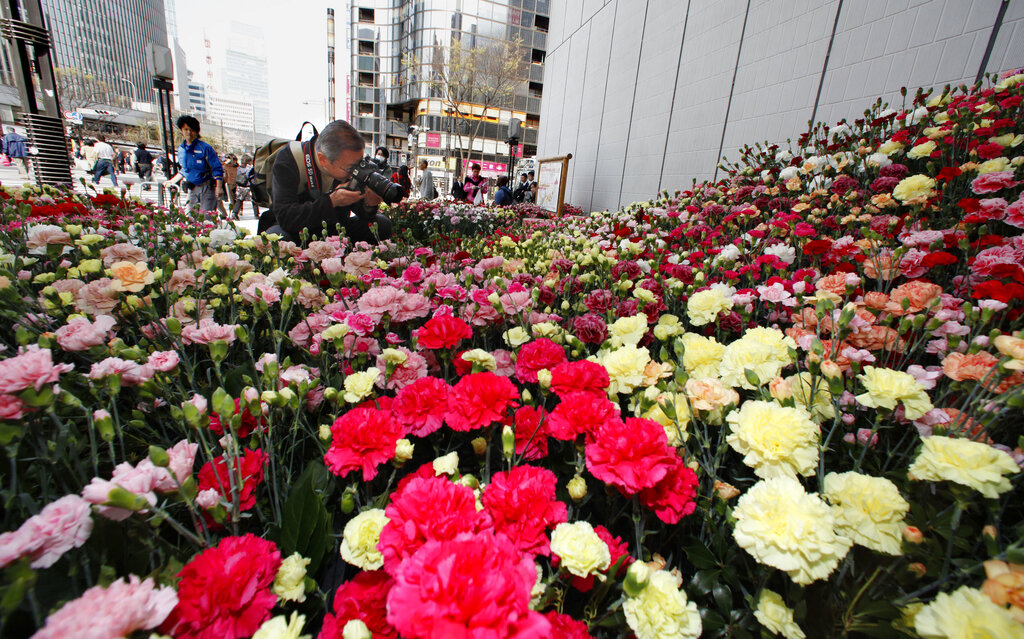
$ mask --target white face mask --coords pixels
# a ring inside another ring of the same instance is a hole
[[[382,155],[379,154],[375,156],[378,161],[384,161],[385,159],[386,158]]]

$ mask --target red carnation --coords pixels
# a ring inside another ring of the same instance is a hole
[[[325,465],[336,475],[344,477],[353,470],[362,469],[363,481],[370,481],[377,475],[378,467],[393,458],[397,441],[404,436],[404,427],[394,420],[390,411],[367,407],[353,408],[337,419],[331,427],[332,439],[331,446],[324,456]]]
[[[334,615],[326,614],[318,639],[342,639],[344,627],[349,621],[357,619],[363,621],[374,637],[380,637],[384,639],[397,639],[397,630],[386,620],[386,602],[388,594],[394,584],[393,579],[382,570],[359,573],[351,580],[342,584],[335,592],[334,603]]]
[[[551,625],[551,637],[559,639],[592,639],[592,635],[589,634],[587,624],[581,621],[575,620],[570,616],[553,610],[546,613],[545,616]]]
[[[557,478],[551,470],[530,466],[517,466],[506,472],[495,473],[481,498],[485,511],[490,515],[496,531],[505,534],[521,552],[533,555],[539,554],[546,556],[550,554],[550,544],[546,531],[567,520],[567,509],[565,504],[555,499]]]
[[[972,297],[975,299],[994,299],[1006,303],[1010,303],[1014,300],[1024,300],[1024,286],[1014,282],[1004,283],[993,280],[988,280],[972,288]]]
[[[506,419],[505,423],[513,426],[515,437],[515,454],[520,455],[527,460],[540,460],[548,454],[548,434],[545,422],[546,415],[543,409],[527,406],[523,406],[516,410],[513,419]]]
[[[936,179],[946,181],[954,179],[962,174],[962,170],[958,167],[953,166],[953,167],[948,166],[942,168],[936,176]]]
[[[211,489],[218,491],[227,502],[233,501],[232,485],[238,493],[239,510],[245,512],[255,505],[255,490],[264,479],[264,469],[268,456],[260,449],[255,450],[245,450],[242,455],[233,457],[230,469],[224,455],[219,456],[208,462],[201,468],[198,475],[200,491]],[[242,484],[241,490],[236,489],[240,480]]]
[[[443,424],[448,407],[448,398],[451,387],[441,379],[434,377],[422,377],[399,390],[392,405],[394,418],[408,429],[409,434],[420,437],[426,436],[438,430]]]
[[[452,429],[464,432],[490,425],[494,422],[503,420],[507,411],[517,406],[518,391],[509,379],[490,372],[482,372],[464,376],[451,390],[448,400],[448,411],[444,419]]]
[[[619,411],[616,404],[608,400],[607,396],[586,392],[570,392],[561,397],[561,401],[552,412],[548,419],[547,428],[552,437],[565,441],[573,440],[582,433],[588,432],[606,422],[619,420]]]
[[[216,546],[203,551],[186,564],[178,574],[178,603],[160,629],[180,639],[216,639],[250,637],[268,617],[278,598],[270,589],[281,563],[280,552],[272,542],[248,534],[241,537],[227,537]]]
[[[657,484],[640,492],[640,501],[647,507],[653,510],[660,520],[668,524],[677,524],[682,517],[694,512],[696,505],[695,501],[698,482],[696,474],[693,470],[685,465],[682,460],[676,457],[676,462],[668,474]]]
[[[606,390],[611,382],[606,368],[598,363],[585,360],[572,362],[565,362],[552,368],[551,390],[560,397],[572,392],[588,392],[606,397]]]
[[[381,531],[378,547],[383,556],[384,568],[389,574],[396,575],[402,562],[409,557],[428,541],[454,539],[459,533],[480,531],[491,528],[490,516],[476,510],[476,502],[473,492],[469,487],[455,484],[446,477],[415,477],[391,495],[391,503],[384,509],[389,521]]]
[[[587,469],[598,479],[617,488],[627,496],[634,495],[644,489],[653,487],[668,475],[678,458],[674,449],[670,447],[663,427],[653,420],[638,418],[628,418],[625,422],[616,419],[603,421],[588,438],[585,452]]]
[[[464,534],[451,541],[432,541],[425,544],[403,564],[387,600],[388,619],[403,636],[427,639],[474,638],[502,639],[509,638],[523,639],[550,636],[551,625],[544,616],[530,609],[531,590],[537,578],[533,561],[528,555],[522,555],[504,535],[486,532],[475,534]]]
[[[976,150],[979,157],[986,160],[995,158],[1003,155],[1003,146],[997,143],[986,143],[978,146]]]
[[[242,407],[241,400],[237,398],[234,400],[235,408],[234,415],[241,414],[241,420],[236,433],[237,437],[242,438],[248,437],[254,430],[261,429],[268,424],[261,414],[259,419],[252,414],[248,406]],[[224,429],[221,417],[218,413],[214,412],[210,415],[209,424],[210,430],[219,435],[224,433]]]
[[[419,347],[427,349],[452,349],[463,339],[472,338],[472,329],[468,323],[456,317],[442,315],[428,320],[423,327],[416,331],[417,343]]]
[[[546,338],[541,338],[523,345],[517,357],[516,366],[516,377],[522,383],[538,383],[537,373],[543,369],[551,369],[567,360],[563,347]]]

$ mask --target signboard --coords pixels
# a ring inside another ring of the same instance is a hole
[[[444,171],[454,171],[456,164],[455,158],[448,158],[446,159],[440,156],[419,155],[417,158],[417,164],[421,161],[426,161],[429,169]]]
[[[564,204],[565,182],[567,174],[568,161],[572,158],[572,153],[561,156],[537,160],[538,166],[537,174],[538,190],[536,204],[543,209],[560,215]]]
[[[63,112],[64,119],[74,124],[81,125],[83,122],[83,117],[81,113],[77,112],[67,111]]]
[[[441,144],[441,133],[426,133],[426,147],[431,148],[440,148]]]
[[[468,176],[470,172],[469,167],[473,164],[479,164],[481,167],[481,175],[488,178],[496,178],[507,174],[508,165],[505,163],[490,162],[463,160],[463,174]]]

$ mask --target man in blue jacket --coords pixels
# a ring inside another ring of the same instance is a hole
[[[224,187],[224,170],[217,154],[213,147],[200,139],[200,126],[198,120],[192,116],[182,115],[176,121],[176,126],[181,132],[184,139],[178,149],[178,159],[181,167],[177,175],[167,182],[172,184],[182,181],[189,194],[189,208],[197,208],[202,212],[215,211]]]

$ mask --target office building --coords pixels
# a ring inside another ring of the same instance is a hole
[[[237,95],[225,94],[213,92],[206,94],[206,111],[203,119],[206,123],[228,128],[250,131],[254,130],[254,105],[252,101],[245,97]]]
[[[193,81],[193,72],[188,72],[187,92],[188,104],[187,112],[202,120],[207,115],[207,94],[205,84]]]
[[[430,80],[437,75],[431,69],[443,63],[446,50],[455,41],[466,47],[485,47],[520,37],[523,79],[506,103],[485,113],[473,104],[461,104],[459,108],[483,123],[472,150],[472,159],[488,163],[496,174],[508,159],[507,124],[513,117],[523,122],[520,157],[536,155],[549,8],[549,0],[358,0],[351,4],[349,44],[352,70],[346,90],[351,121],[373,147],[386,145],[397,159],[411,164],[417,159],[427,159],[436,172],[449,173],[454,170],[460,145],[464,154],[469,151],[467,135],[458,136],[458,127],[465,127]]]
[[[268,68],[263,28],[232,21],[228,38],[228,46],[225,50],[224,65],[220,75],[222,92],[236,101],[248,101],[252,104],[249,129],[254,119],[256,132],[270,134],[270,112]]]
[[[146,65],[146,44],[152,44],[167,48],[167,26],[163,0],[42,0],[42,5],[53,40],[55,63],[66,92],[75,94],[83,102],[127,108],[138,102],[151,105],[156,103],[151,77]]]

